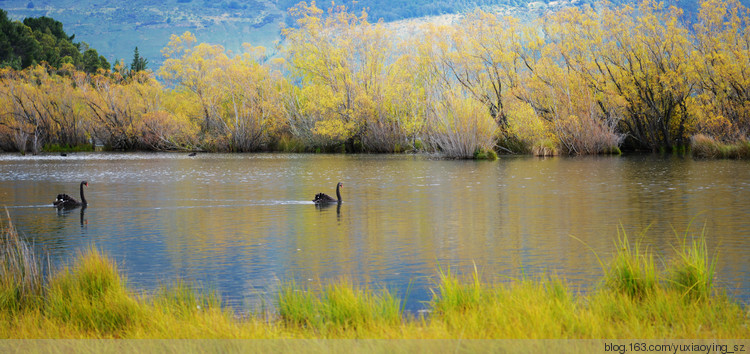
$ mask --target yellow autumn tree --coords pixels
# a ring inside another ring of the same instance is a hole
[[[144,118],[153,113],[161,110],[161,94],[163,90],[161,86],[150,74],[142,73],[135,75],[125,81],[117,81],[105,73],[100,72],[84,78],[83,88],[80,93],[82,102],[88,107],[91,117],[93,135],[108,148],[129,150],[149,148],[149,144],[144,144]]]
[[[380,146],[393,147],[396,152],[404,150],[420,150],[424,148],[424,136],[427,124],[426,118],[429,102],[427,85],[428,79],[420,68],[418,56],[409,41],[405,41],[399,44],[403,48],[397,52],[394,62],[389,66],[387,74],[387,84],[383,86],[382,103],[380,103],[381,113],[387,118],[373,125],[368,126],[368,139],[383,137],[384,142]],[[372,146],[377,144],[365,144],[365,146]]]
[[[690,113],[686,109],[687,101],[693,92],[695,71],[689,32],[681,20],[682,10],[649,0],[645,0],[636,7],[625,5],[615,9],[604,7],[598,12],[601,28],[605,36],[600,49],[598,67],[611,83],[620,97],[626,102],[626,114],[620,122],[623,131],[628,133],[634,145],[654,150],[660,148],[670,149],[677,146],[684,146],[693,124]]]
[[[750,11],[737,0],[705,0],[701,4],[698,20],[694,27],[696,47],[697,84],[698,88],[691,110],[697,117],[697,131],[723,141],[730,142],[746,139],[750,131],[750,71],[748,67],[750,60],[750,31],[746,28],[750,22]]]
[[[604,55],[603,47],[606,40],[606,34],[601,29],[600,15],[589,6],[581,8],[574,7],[562,10],[543,19],[542,28],[546,38],[545,55],[554,59],[544,65],[545,73],[538,79],[548,88],[536,94],[547,97],[549,116],[549,126],[554,135],[562,153],[571,154],[593,154],[618,150],[625,136],[617,131],[617,125],[624,116],[626,102],[622,99],[607,72],[602,70]]]
[[[315,1],[309,4],[302,2],[290,9],[290,14],[296,18],[297,26],[282,31],[286,44],[284,53],[293,82],[300,87],[296,92],[301,96],[296,107],[301,111],[292,115],[298,117],[299,125],[293,129],[299,130],[312,126],[312,134],[327,138],[332,144],[345,143],[352,149],[357,149],[354,145],[363,147],[369,151],[394,152],[395,146],[410,144],[409,134],[403,124],[407,124],[401,115],[394,117],[392,105],[393,92],[387,92],[390,79],[400,78],[388,74],[394,62],[394,48],[397,37],[380,23],[370,23],[365,12],[358,15],[349,13],[345,6],[332,6],[327,13],[315,6]]]
[[[36,65],[21,71],[14,71],[10,69],[3,69],[0,90],[3,101],[4,112],[0,113],[0,122],[12,136],[12,142],[19,151],[24,152],[30,147],[33,153],[40,152],[44,144],[53,143],[77,143],[83,135],[76,121],[77,116],[73,110],[72,92],[73,88],[65,78],[50,74],[51,68],[46,65]]]
[[[246,53],[234,57],[230,62],[224,73],[221,89],[224,94],[222,103],[223,107],[222,116],[225,129],[231,138],[231,151],[253,151],[267,146],[271,138],[281,127],[282,117],[280,97],[280,78],[266,66],[259,63],[259,59],[265,55],[264,49],[246,44]]]
[[[27,84],[27,76],[24,72],[16,71],[10,68],[0,68],[0,125],[3,135],[3,150],[15,150],[25,153],[28,147],[29,137],[36,133],[37,121],[30,105],[29,98],[30,85]]]
[[[537,114],[529,115],[521,108],[535,105],[536,101],[531,100],[526,86],[535,68],[531,61],[536,60],[529,51],[522,50],[529,41],[538,41],[538,35],[525,29],[517,19],[477,11],[464,17],[455,23],[444,25],[427,25],[423,41],[414,44],[419,48],[420,66],[426,75],[425,87],[431,112],[439,112],[455,119],[481,120],[480,125],[484,126],[485,119],[495,124],[498,129],[479,129],[471,133],[484,135],[461,141],[486,141],[494,139],[500,134],[506,137],[513,135],[513,140],[538,140],[540,136],[518,135],[528,133],[529,129],[517,129],[519,124],[525,126],[541,119]],[[494,146],[483,143],[471,148],[462,148],[455,156],[470,157],[475,150],[488,150]],[[464,102],[465,98],[473,99],[471,106],[479,105],[485,107],[483,112],[468,106],[470,102]],[[464,117],[460,112],[450,113],[454,107],[460,107],[468,114]],[[431,130],[431,134],[440,136],[446,132],[441,129]],[[435,123],[444,118],[432,115],[429,122]],[[429,139],[434,142],[446,140],[442,137]],[[446,124],[430,124],[432,128]],[[543,124],[534,124],[539,128],[544,129]],[[463,124],[451,124],[457,128]],[[446,152],[446,147],[439,147],[442,151]]]
[[[434,34],[430,37],[446,42],[434,46],[437,63],[436,70],[442,74],[444,82],[457,84],[464,88],[471,96],[488,107],[490,113],[500,126],[507,125],[507,114],[505,103],[513,97],[514,91],[520,84],[524,74],[528,71],[520,48],[526,40],[520,20],[509,16],[500,16],[479,10],[465,16],[451,27],[432,27],[431,32],[442,32],[443,34]]]
[[[263,49],[245,45],[246,52],[232,57],[221,45],[197,44],[193,34],[187,32],[181,36],[174,35],[166,48],[162,51],[166,59],[159,72],[162,78],[176,87],[176,95],[186,95],[195,97],[186,101],[197,103],[200,108],[200,116],[194,118],[201,128],[201,144],[209,150],[234,151],[254,151],[265,147],[269,142],[271,137],[281,124],[281,105],[279,99],[279,78],[271,73],[269,67],[260,63],[261,59],[265,58]]]

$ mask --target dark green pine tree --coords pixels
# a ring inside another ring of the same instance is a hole
[[[100,57],[98,53],[95,49],[87,49],[83,54],[83,70],[88,73],[96,73],[98,69],[103,68],[102,63]],[[107,71],[110,68],[106,68]]]
[[[146,70],[148,62],[147,59],[144,58],[139,55],[139,52],[137,46],[136,46],[134,50],[134,55],[133,60],[131,64],[131,71],[133,72],[137,72]]]

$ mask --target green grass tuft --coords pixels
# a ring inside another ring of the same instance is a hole
[[[346,279],[335,283],[328,284],[325,288],[322,304],[322,317],[329,323],[344,329],[353,328],[363,328],[373,325],[390,325],[400,322],[401,315],[400,308],[400,301],[388,291],[375,292],[355,286]]]
[[[476,149],[474,153],[473,158],[476,160],[488,160],[492,161],[497,160],[497,153],[493,150],[484,150]]]
[[[432,308],[439,314],[448,314],[454,312],[461,312],[471,310],[475,310],[480,303],[489,295],[483,287],[478,271],[475,267],[471,278],[467,280],[461,279],[451,273],[450,269],[438,269],[438,278],[437,291],[432,290],[433,294]]]
[[[115,332],[123,330],[136,322],[139,318],[140,308],[136,300],[127,291],[124,280],[120,275],[114,262],[106,256],[101,254],[97,249],[92,247],[80,255],[72,267],[64,269],[50,280],[45,306],[45,311],[48,316],[62,322],[71,324],[86,331],[103,332]]]
[[[295,327],[312,329],[320,333],[351,330],[355,331],[382,326],[392,326],[400,323],[402,316],[399,299],[385,289],[377,292],[357,286],[345,279],[338,282],[325,285],[318,288],[309,288],[301,287],[294,282],[289,283],[282,287],[278,299],[279,315],[286,324]]]
[[[320,320],[316,308],[319,300],[317,296],[310,291],[300,286],[293,280],[282,286],[279,292],[277,300],[278,302],[278,310],[280,318],[286,323],[290,325],[303,327],[304,328],[311,327]]]
[[[669,272],[669,284],[678,291],[685,297],[692,300],[707,300],[710,296],[713,290],[714,279],[716,262],[715,258],[709,259],[704,228],[701,233],[700,237],[689,240],[687,231],[684,236],[680,241],[680,245],[674,249],[678,257],[671,266]]]
[[[615,243],[616,251],[613,259],[606,272],[604,281],[606,289],[625,294],[635,299],[642,299],[646,297],[655,290],[658,282],[657,273],[652,254],[647,249],[643,250],[640,240],[636,240],[634,246],[631,246],[624,228],[621,227],[618,231],[618,238]]]
[[[616,146],[611,146],[603,151],[602,153],[606,155],[622,155],[622,151],[621,151],[620,147]]]

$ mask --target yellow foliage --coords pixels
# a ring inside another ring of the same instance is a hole
[[[564,8],[539,19],[527,22],[478,10],[447,24],[430,24],[409,32],[369,21],[367,13],[350,13],[345,6],[333,6],[326,12],[312,3],[301,2],[289,10],[297,25],[281,30],[285,41],[279,57],[245,42],[242,53],[232,54],[221,46],[202,43],[190,32],[172,36],[162,52],[166,61],[158,71],[166,89],[149,73],[128,73],[122,61],[115,63],[115,73],[101,71],[93,75],[78,71],[70,62],[57,69],[41,64],[19,72],[0,67],[0,149],[39,150],[45,143],[80,144],[94,138],[112,147],[157,149],[195,147],[225,151],[252,151],[265,148],[276,138],[292,135],[312,147],[361,145],[366,151],[391,152],[410,146],[433,146],[461,141],[461,155],[472,146],[491,146],[483,138],[495,135],[495,129],[530,146],[541,142],[567,153],[596,153],[603,146],[620,144],[624,135],[632,137],[630,143],[653,149],[684,145],[691,134],[704,133],[725,141],[744,140],[750,133],[750,30],[750,11],[737,0],[702,0],[697,22],[689,29],[679,9],[654,0],[646,0],[634,5],[615,6],[608,4]],[[460,140],[462,134],[477,140]],[[473,121],[472,131],[464,123]]]
[[[194,46],[197,41],[195,36],[187,30],[182,36],[174,35],[176,34],[171,35],[170,40],[166,47],[162,49],[162,55],[167,59],[171,58],[174,56],[181,56],[188,51]]]
[[[690,108],[698,117],[698,130],[725,141],[742,141],[750,131],[750,73],[747,69],[750,58],[750,31],[746,28],[750,22],[750,11],[736,0],[706,0],[701,3],[699,19],[694,27],[697,45],[696,57],[699,92],[691,102]]]
[[[368,135],[368,127],[377,127],[394,123],[385,112],[388,108],[383,96],[387,72],[387,57],[391,52],[393,34],[380,24],[369,24],[365,11],[360,15],[350,14],[344,6],[333,7],[326,14],[312,3],[308,5],[303,2],[290,9],[290,14],[297,19],[298,27],[286,28],[282,32],[287,43],[284,52],[292,77],[300,79],[305,96],[315,99],[301,99],[301,114],[315,120],[313,133],[337,140],[362,139]],[[293,128],[300,129],[310,128],[309,122]]]
[[[175,85],[178,92],[171,93],[173,97],[181,97],[191,104],[189,109],[179,108],[178,117],[186,117],[191,120],[191,126],[200,126],[205,147],[209,149],[237,151],[249,151],[258,150],[268,144],[271,135],[281,127],[280,79],[272,74],[269,67],[259,63],[265,60],[265,49],[245,43],[243,47],[248,51],[231,57],[222,46],[202,43],[195,46],[195,38],[187,31],[182,37],[173,36],[167,48],[163,50],[167,59],[159,72],[162,78]]]
[[[488,151],[493,149],[498,129],[496,124],[490,116],[485,106],[460,92],[447,92],[441,101],[431,108],[428,115],[429,119],[428,139],[431,145],[443,153],[451,157],[464,158],[472,158],[477,151]]]
[[[541,118],[535,112],[530,104],[517,100],[512,100],[508,102],[508,125],[507,132],[513,136],[524,142],[527,146],[531,146],[541,141],[549,140],[553,138],[553,134]]]
[[[328,137],[335,140],[343,140],[351,135],[353,130],[356,128],[353,122],[346,122],[342,120],[330,119],[315,122],[315,126],[313,132],[320,135]]]

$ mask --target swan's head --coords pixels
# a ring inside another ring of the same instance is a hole
[[[342,182],[338,182],[338,183],[337,187],[341,187],[342,188],[343,187],[343,183]]]
[[[88,187],[88,182],[86,181],[82,181],[82,183],[81,184]]]

